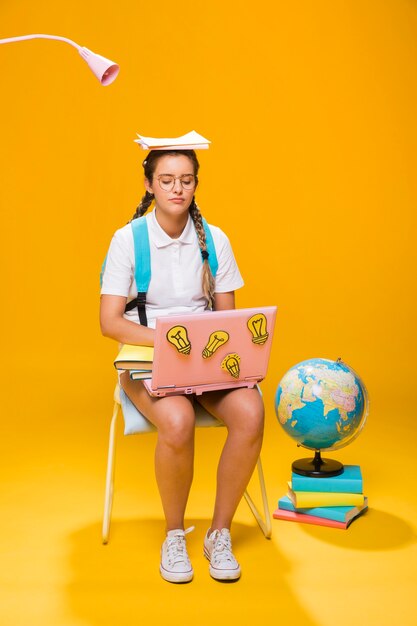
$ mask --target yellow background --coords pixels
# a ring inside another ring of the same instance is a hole
[[[65,36],[119,63],[122,70],[114,85],[102,88],[74,49],[62,42],[32,41],[1,46],[1,247],[3,304],[1,308],[3,405],[1,448],[1,612],[4,624],[59,625],[133,624],[157,618],[175,624],[237,623],[249,619],[287,619],[299,624],[415,624],[415,494],[416,210],[417,4],[411,0],[260,2],[127,2],[3,1],[0,6],[0,38],[39,32]],[[152,472],[153,437],[121,440],[112,538],[106,549],[99,544],[108,423],[112,404],[114,343],[101,337],[98,325],[98,274],[113,231],[128,221],[142,195],[142,152],[133,141],[137,134],[174,137],[194,129],[213,141],[210,151],[200,153],[201,171],[198,200],[205,218],[227,231],[247,286],[238,294],[238,306],[278,304],[279,312],[270,371],[263,387],[268,414],[264,458],[271,510],[284,492],[292,461],[301,453],[278,427],[272,406],[277,383],[290,366],[309,357],[342,358],[363,377],[371,397],[371,414],[359,440],[332,457],[361,465],[372,510],[346,532],[274,521],[272,542],[263,541],[244,505],[239,508],[233,536],[244,574],[239,585],[223,586],[210,581],[200,544],[209,519],[216,462],[223,434],[198,432],[195,482],[188,511],[197,528],[189,542],[197,579],[183,588],[162,583],[157,570],[163,520]]]

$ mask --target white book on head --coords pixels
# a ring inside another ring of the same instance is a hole
[[[179,149],[207,149],[211,142],[199,134],[195,131],[192,131],[184,135],[176,138],[156,138],[143,136],[137,133],[139,139],[133,140],[137,143],[145,150],[152,149],[158,149],[163,150],[171,147]]]

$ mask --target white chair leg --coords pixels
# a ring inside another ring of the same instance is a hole
[[[264,477],[261,460],[259,456],[257,463],[257,469],[263,505],[263,519],[262,515],[257,508],[247,490],[245,491],[244,496],[255,518],[266,538],[270,538],[272,531],[271,518],[269,510]]]
[[[103,544],[107,544],[108,541],[111,519],[113,495],[115,455],[115,444],[116,426],[117,418],[120,406],[119,402],[115,402],[110,427],[109,442],[107,468],[106,476],[105,497],[102,533],[102,540]]]

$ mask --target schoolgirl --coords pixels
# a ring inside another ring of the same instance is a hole
[[[228,238],[218,227],[210,226],[218,260],[218,270],[214,279],[211,274],[202,217],[195,199],[198,180],[199,164],[194,150],[152,150],[143,163],[145,193],[132,219],[143,216],[154,202],[154,208],[145,218],[148,226],[151,256],[151,280],[146,298],[147,326],[141,324],[136,306],[125,312],[126,305],[137,297],[134,276],[134,250],[132,230],[129,224],[116,232],[110,245],[101,288],[100,322],[103,334],[122,343],[152,345],[156,317],[163,315],[198,312],[209,309],[222,310],[235,308],[235,292],[243,283]],[[131,381],[127,371],[120,376],[121,386],[134,404],[158,430],[155,454],[155,472],[166,522],[166,533],[161,552],[160,573],[165,580],[176,583],[187,582],[193,578],[193,569],[187,553],[185,535],[192,529],[185,529],[184,517],[193,475],[195,418],[193,402],[197,401],[227,426],[227,436],[218,464],[216,497],[212,520],[204,540],[204,553],[210,563],[209,572],[216,580],[231,580],[240,578],[240,567],[232,551],[230,530],[234,514],[254,469],[262,444],[264,413],[262,400],[257,390],[243,388],[226,391],[207,392],[195,399],[188,396],[150,397],[141,381]]]

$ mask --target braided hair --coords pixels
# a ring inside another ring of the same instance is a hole
[[[202,284],[203,293],[208,303],[210,309],[214,309],[214,293],[215,283],[208,260],[209,255],[207,248],[206,237],[201,214],[194,195],[189,208],[189,212],[194,224],[203,261]],[[142,164],[144,169],[144,175],[151,185],[158,160],[164,156],[176,156],[180,155],[188,157],[192,162],[194,169],[194,174],[197,187],[198,181],[198,177],[199,163],[194,150],[152,150]],[[139,204],[132,218],[132,220],[144,215],[153,202],[154,198],[152,193],[146,191]]]
[[[153,194],[147,191],[146,191],[145,195],[142,197],[141,201],[136,210],[134,215],[133,216],[130,221],[134,220],[135,219],[144,215],[149,207],[152,203],[154,198]]]
[[[207,250],[206,237],[201,214],[198,206],[195,200],[195,196],[194,195],[189,209],[190,215],[193,221],[196,232],[203,261],[202,283],[202,287],[204,295],[207,299],[209,308],[214,309],[214,291],[215,283],[208,260],[209,254]]]

